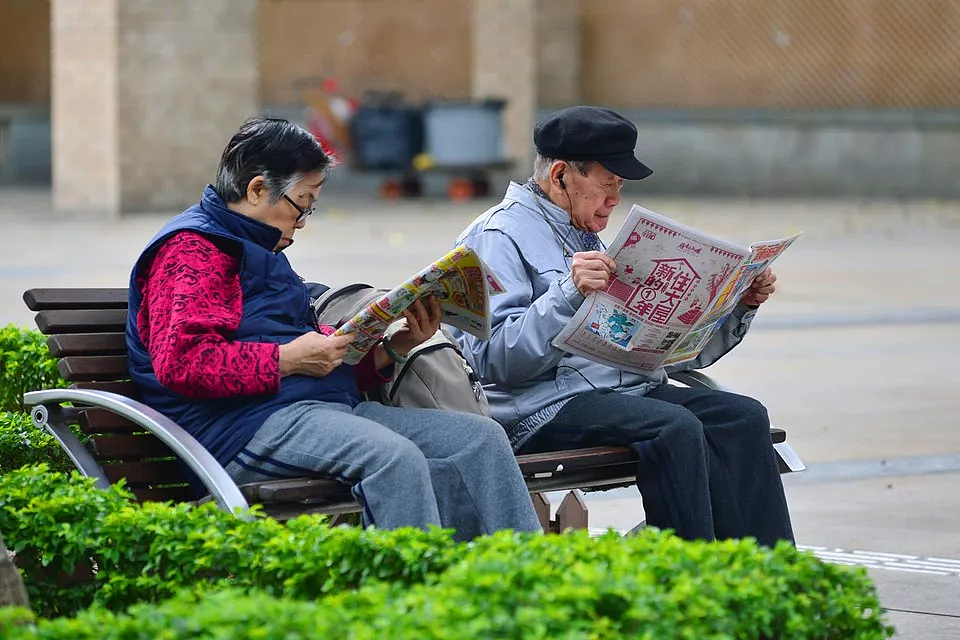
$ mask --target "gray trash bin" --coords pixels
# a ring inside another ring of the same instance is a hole
[[[502,112],[505,102],[501,100],[489,100],[480,102],[464,101],[441,101],[430,103],[424,113],[425,150],[437,166],[471,166],[496,164],[504,160],[502,136]]]

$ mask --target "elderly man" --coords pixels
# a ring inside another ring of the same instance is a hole
[[[637,127],[612,110],[593,107],[571,107],[544,118],[533,131],[537,153],[533,177],[522,185],[511,182],[503,201],[473,221],[457,240],[474,248],[504,284],[507,292],[491,299],[493,331],[489,341],[459,333],[468,361],[483,379],[495,418],[504,426],[516,452],[528,453],[607,445],[632,446],[639,458],[637,480],[648,522],[689,539],[754,537],[764,545],[794,538],[764,406],[750,398],[726,392],[669,386],[664,368],[643,376],[623,371],[563,352],[550,344],[590,293],[605,288],[614,266],[597,234],[607,226],[625,180],[643,180],[653,172],[634,156]],[[774,292],[775,275],[765,272],[754,282],[722,328],[695,361],[677,366],[698,369],[712,364],[741,341],[758,306]]]

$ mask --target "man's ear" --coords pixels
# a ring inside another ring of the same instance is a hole
[[[265,181],[263,177],[258,175],[251,180],[247,185],[246,198],[249,204],[256,206],[260,201],[267,196],[266,191],[267,191]]]
[[[549,172],[549,177],[551,184],[560,189],[566,190],[566,185],[564,181],[564,176],[568,174],[569,165],[565,161],[559,160],[553,163]]]

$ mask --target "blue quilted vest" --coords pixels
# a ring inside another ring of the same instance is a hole
[[[278,229],[229,210],[212,187],[208,185],[201,201],[167,223],[148,245],[135,264],[129,284],[129,307],[126,329],[129,372],[145,403],[167,416],[189,432],[225,466],[236,456],[273,412],[294,402],[310,399],[355,405],[360,401],[356,378],[351,367],[344,365],[323,378],[299,375],[283,377],[278,393],[253,396],[200,400],[180,395],[160,384],[154,372],[149,354],[139,335],[136,322],[143,298],[136,284],[138,273],[164,241],[176,233],[191,230],[236,246],[241,259],[242,319],[236,333],[225,337],[232,341],[271,342],[283,344],[316,329],[306,287],[284,255],[272,251],[282,234]]]

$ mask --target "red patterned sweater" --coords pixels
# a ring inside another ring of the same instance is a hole
[[[280,389],[279,344],[231,341],[227,337],[239,327],[242,313],[242,294],[239,276],[239,258],[221,249],[211,240],[195,232],[187,231],[174,235],[162,245],[137,281],[143,300],[137,318],[139,334],[150,355],[157,378],[161,384],[182,395],[194,398],[220,398],[275,393]],[[373,350],[354,368],[360,392],[375,388],[390,380],[374,367]],[[319,330],[328,335],[334,330],[323,325]]]

